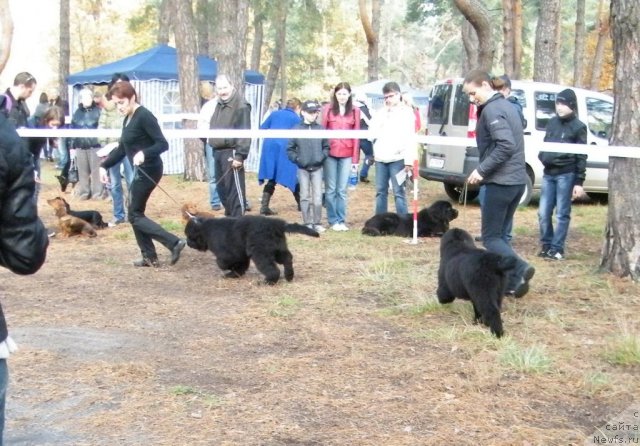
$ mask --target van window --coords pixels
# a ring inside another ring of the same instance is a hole
[[[537,130],[545,130],[548,122],[555,114],[555,100],[556,94],[549,92],[534,92],[535,104],[535,126]]]
[[[587,114],[587,124],[589,129],[592,134],[598,137],[608,139],[611,132],[613,116],[613,103],[601,99],[591,98],[586,98]]]
[[[428,122],[431,124],[445,124],[447,120],[449,108],[452,85],[450,84],[438,84],[433,87],[429,104],[428,115]]]
[[[456,87],[454,102],[454,106],[452,118],[452,125],[458,125],[467,126],[469,123],[469,112],[470,102],[469,95],[463,92],[463,85],[459,83]]]

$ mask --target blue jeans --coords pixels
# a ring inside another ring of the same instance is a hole
[[[58,144],[58,154],[59,158],[56,167],[62,170],[69,160],[69,151],[67,147],[67,140],[64,138],[60,138]]]
[[[376,185],[376,194],[375,215],[387,212],[388,204],[388,198],[389,180],[391,180],[396,210],[397,214],[407,214],[408,212],[404,183],[401,185],[397,183],[396,174],[404,169],[404,159],[387,163],[376,161],[375,165],[376,169],[375,181]]]
[[[213,207],[221,206],[221,200],[218,193],[217,188],[216,177],[215,164],[212,147],[208,144],[205,144],[205,154],[207,170],[209,189],[210,205],[213,209]]]
[[[373,163],[373,147],[372,142],[366,139],[361,139],[359,142],[359,146],[365,156],[363,160],[362,166],[360,170],[360,178],[368,178],[368,173],[370,166],[369,162]]]
[[[5,421],[5,410],[6,394],[8,383],[8,370],[7,363],[6,359],[0,359],[0,446],[2,446],[3,442],[3,436]]]
[[[544,250],[552,249],[557,252],[564,254],[564,248],[570,222],[571,206],[571,201],[575,178],[575,172],[556,175],[543,175],[543,179],[540,197],[538,215],[540,231],[540,241]],[[552,220],[554,207],[556,211],[556,228],[554,229]]]
[[[508,231],[513,225],[513,218],[526,185],[502,185],[491,183],[484,185],[485,190],[481,212],[481,233],[483,244],[487,250],[501,255],[515,257],[518,264],[509,276],[507,290],[514,290],[518,284],[522,276],[529,265],[515,253],[508,239]]]
[[[325,161],[323,166],[325,182],[325,198],[328,222],[331,226],[337,223],[345,223],[346,217],[347,187],[351,170],[352,157],[342,158],[337,158],[330,156]]]
[[[132,179],[133,179],[133,170],[130,162],[126,156],[125,158],[110,168],[109,172],[110,178],[110,182],[114,219],[118,221],[124,221],[126,216],[122,182],[122,176],[120,166],[122,165],[124,169],[124,178],[127,185],[127,191],[129,191]]]
[[[481,208],[483,206],[484,196],[486,191],[484,185],[481,185],[479,191],[478,196],[478,200],[480,204]],[[513,228],[512,225],[513,221],[510,223],[512,224],[507,227],[505,231],[506,235],[506,241],[510,243],[513,237],[512,232]]]

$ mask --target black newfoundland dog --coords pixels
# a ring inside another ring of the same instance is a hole
[[[264,275],[266,284],[276,284],[280,277],[280,270],[277,264],[282,264],[284,268],[284,277],[288,282],[294,278],[293,257],[287,246],[286,237],[286,232],[303,234],[315,237],[320,237],[317,232],[303,225],[297,224],[289,224],[280,219],[257,216],[244,216],[236,218],[229,217],[219,218],[191,218],[186,225],[185,230],[188,246],[199,251],[211,251],[216,258],[217,265],[223,270],[229,271],[225,277],[234,278],[244,275],[248,268],[252,258],[256,268]]]
[[[500,313],[501,305],[507,283],[508,272],[516,266],[516,259],[512,257],[505,257],[476,247],[471,235],[462,229],[455,228],[446,232],[441,240],[437,295],[440,303],[451,303],[456,297],[466,300],[472,300],[476,322],[480,321],[490,328],[492,333],[499,338],[504,333]]]
[[[442,236],[449,228],[449,222],[458,217],[458,212],[448,201],[440,200],[434,203],[430,206],[419,211],[417,217],[418,237],[427,237]],[[389,212],[376,215],[367,220],[362,230],[362,234],[373,236],[395,235],[397,236],[410,237],[413,233],[413,214],[400,215],[396,213]]]

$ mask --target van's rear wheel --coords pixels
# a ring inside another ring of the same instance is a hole
[[[462,194],[464,190],[464,186],[454,184],[450,183],[443,183],[445,191],[449,198],[457,202],[459,202]],[[480,191],[476,190],[467,190],[467,199],[466,197],[467,202],[473,201],[478,195]]]

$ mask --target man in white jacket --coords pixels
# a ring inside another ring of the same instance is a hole
[[[217,191],[215,166],[212,147],[208,143],[206,138],[202,138],[205,145],[205,162],[207,171],[209,187],[210,206],[212,210],[220,210],[222,207],[220,198]],[[211,118],[215,110],[217,103],[217,96],[212,96],[214,97],[203,104],[200,111],[198,123],[198,129],[209,130]]]
[[[408,213],[404,182],[398,183],[398,173],[402,171],[409,173],[417,156],[417,145],[414,138],[415,132],[415,117],[412,109],[404,104],[401,99],[401,91],[399,85],[395,82],[388,82],[383,87],[384,107],[376,112],[371,120],[370,127],[375,136],[373,147],[376,171],[376,197],[375,214],[387,213],[389,181],[391,181],[397,214],[404,214]]]

